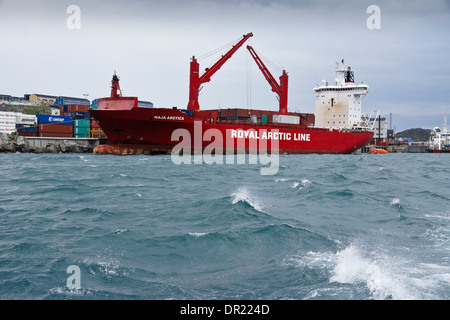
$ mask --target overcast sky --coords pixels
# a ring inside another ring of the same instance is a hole
[[[335,62],[342,59],[354,69],[356,82],[367,81],[370,93],[363,101],[363,113],[369,113],[374,109],[380,109],[382,116],[393,117],[393,126],[398,132],[409,128],[441,126],[445,115],[450,116],[450,0],[367,1],[363,0],[331,1],[269,0],[174,0],[166,1],[120,0],[72,1],[28,0],[0,0],[0,93],[21,96],[27,93],[35,93],[81,97],[87,93],[90,100],[109,95],[112,74],[116,71],[120,78],[123,94],[152,102],[157,107],[188,106],[189,64],[191,56],[199,57],[239,38],[246,33],[253,32],[254,36],[248,41],[257,51],[276,65],[289,73],[289,110],[313,113],[315,101],[313,87],[323,80],[333,83]],[[204,86],[200,96],[200,107],[206,109],[235,107],[278,110],[277,99],[244,46]],[[373,15],[366,10],[371,4],[380,7],[379,29],[369,29],[366,22]],[[73,13],[66,13],[70,4],[80,7],[80,29],[70,29],[66,21],[73,22]],[[199,61],[202,72],[219,58],[220,54]],[[272,74],[278,79],[281,70],[271,67]]]

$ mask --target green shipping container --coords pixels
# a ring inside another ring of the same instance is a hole
[[[73,132],[74,134],[78,134],[89,135],[90,128],[88,127],[89,128],[79,127],[74,127]]]
[[[90,128],[91,124],[90,120],[74,120],[74,127],[79,127]]]
[[[268,116],[264,115],[262,117],[262,123],[267,123],[267,117]]]

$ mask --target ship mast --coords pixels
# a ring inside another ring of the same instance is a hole
[[[122,93],[120,87],[119,81],[120,81],[119,77],[115,74],[117,73],[115,71],[111,82],[111,93],[110,97],[113,98],[115,98],[122,97]]]

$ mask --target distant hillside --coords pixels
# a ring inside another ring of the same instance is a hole
[[[425,141],[429,140],[431,130],[429,129],[416,128],[412,129],[408,129],[401,132],[396,133],[395,136],[397,138],[410,138],[414,141]]]

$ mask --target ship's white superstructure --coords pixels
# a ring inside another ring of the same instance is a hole
[[[429,148],[437,150],[450,149],[450,132],[448,132],[447,127],[447,117],[444,117],[443,129],[436,127],[431,131],[430,135]]]
[[[330,85],[324,79],[321,84],[314,88],[315,94],[317,98],[315,108],[315,126],[329,128],[352,128],[360,125],[362,113],[362,100],[364,96],[368,94],[368,85],[364,83],[359,84],[355,84],[354,78],[354,74],[350,67],[345,65],[343,59],[342,62],[336,66],[335,71],[337,76],[335,80],[336,85]]]

